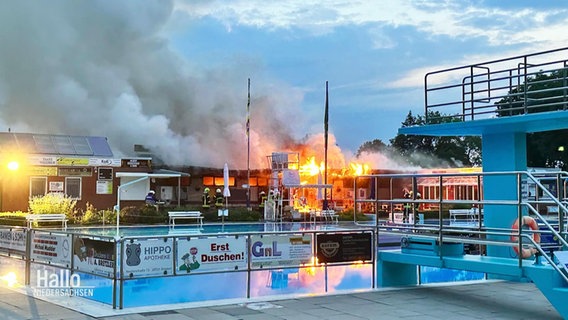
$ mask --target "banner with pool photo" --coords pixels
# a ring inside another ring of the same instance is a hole
[[[231,236],[227,237],[203,238],[177,238],[176,275],[182,275],[192,273],[197,273],[233,270],[246,270],[247,266],[247,239],[243,236]]]

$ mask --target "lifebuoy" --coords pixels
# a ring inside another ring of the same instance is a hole
[[[531,230],[535,231],[539,230],[538,224],[535,219],[529,216],[522,216],[522,222],[521,226],[528,226]],[[532,248],[522,248],[521,254],[522,258],[528,258],[537,252],[537,249],[530,247]],[[532,233],[533,240],[538,244],[541,241],[541,237],[540,233]],[[518,230],[519,228],[519,219],[517,218],[513,224],[511,229]],[[516,243],[518,240],[517,234],[516,232],[510,237],[512,241]],[[519,255],[519,250],[518,245],[513,247],[516,254]]]

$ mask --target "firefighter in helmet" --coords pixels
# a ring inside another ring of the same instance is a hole
[[[210,207],[210,203],[211,203],[209,192],[211,190],[207,187],[206,187],[202,195],[202,208],[207,209],[211,208]]]
[[[221,189],[217,188],[219,189],[216,189],[215,198],[215,206],[218,208],[223,206],[223,202],[224,198],[223,193],[222,194]]]
[[[259,195],[260,200],[259,207],[259,208],[263,209],[265,205],[265,201],[267,200],[266,192],[265,191],[261,191]]]

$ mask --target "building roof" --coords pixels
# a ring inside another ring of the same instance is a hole
[[[55,155],[78,156],[112,157],[113,154],[106,137],[88,136],[55,135],[47,134],[22,133],[0,132],[0,152],[15,150],[29,154]]]

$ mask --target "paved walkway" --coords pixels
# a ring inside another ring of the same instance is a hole
[[[563,319],[533,284],[499,281],[489,281],[447,285],[426,285],[418,287],[399,289],[386,289],[346,294],[256,302],[238,303],[210,306],[197,306],[189,308],[168,309],[164,307],[153,307],[153,311],[130,310],[109,310],[107,316],[95,317],[51,303],[36,299],[10,289],[0,288],[0,320],[21,319],[96,319],[117,320],[121,319],[140,320],[188,320],[193,319],[216,320],[257,319],[261,320],[282,319],[305,320],[339,319],[343,320],[356,319],[484,319]],[[79,309],[85,303],[79,303],[76,308]]]

